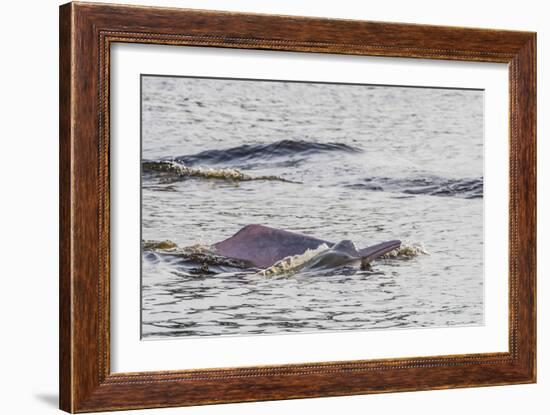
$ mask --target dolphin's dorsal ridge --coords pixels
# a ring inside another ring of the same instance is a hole
[[[303,254],[307,249],[315,249],[324,243],[328,246],[334,245],[330,242],[303,234],[288,231],[269,227],[264,225],[256,224],[252,224],[244,227],[231,237],[213,245],[217,253],[229,257],[248,261],[261,268],[267,268],[283,258],[290,256]]]
[[[342,240],[337,244],[307,235],[270,227],[265,225],[257,224],[251,224],[245,226],[232,236],[211,246],[215,252],[223,256],[249,262],[259,268],[267,268],[286,257],[300,255],[309,250],[313,250],[324,244],[331,249],[327,252],[321,254],[323,259],[314,258],[315,262],[331,264],[351,262],[361,259],[363,262],[367,263],[400,246],[400,241],[395,240],[381,243],[359,250],[351,240]]]

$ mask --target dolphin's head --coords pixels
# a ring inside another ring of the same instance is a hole
[[[373,246],[358,250],[353,242],[349,240],[343,240],[330,248],[319,253],[302,265],[302,270],[325,269],[334,268],[353,264],[360,261],[363,266],[367,264],[373,260],[394,249],[399,248],[401,242],[397,240],[380,243]]]
[[[304,269],[310,270],[313,269],[323,269],[334,268],[349,264],[358,261],[360,257],[355,245],[351,240],[343,240],[330,248],[321,252],[304,264]]]
[[[362,260],[362,264],[366,264],[397,248],[401,247],[401,241],[397,240],[392,240],[390,241],[384,242],[359,250],[359,251]]]

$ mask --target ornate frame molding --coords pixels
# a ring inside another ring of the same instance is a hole
[[[535,382],[536,373],[535,271],[536,267],[536,37],[534,33],[262,15],[78,3],[68,3],[60,8],[60,379],[60,407],[68,412],[79,412],[324,396]],[[109,323],[110,280],[109,93],[110,45],[117,42],[252,49],[509,63],[510,78],[510,187],[509,352],[413,358],[294,364],[290,365],[136,373],[111,373]]]

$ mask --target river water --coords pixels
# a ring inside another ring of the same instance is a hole
[[[429,88],[142,76],[142,335],[144,339],[189,336],[273,334],[346,330],[483,325],[483,91]],[[257,269],[241,269],[211,256],[207,246],[229,237],[248,224],[261,224],[313,236],[333,242],[350,239],[360,248],[395,238],[404,242],[401,249],[363,269],[351,266],[306,273],[289,271],[266,276]]]

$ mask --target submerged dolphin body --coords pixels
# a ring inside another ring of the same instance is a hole
[[[215,252],[226,257],[238,259],[246,262],[257,268],[267,268],[286,257],[303,254],[307,250],[313,250],[324,244],[329,248],[312,258],[303,266],[309,269],[335,267],[361,261],[362,264],[366,264],[390,251],[399,247],[402,243],[397,240],[385,242],[358,250],[352,242],[347,240],[335,243],[309,236],[261,225],[247,225],[231,237],[213,245]]]

